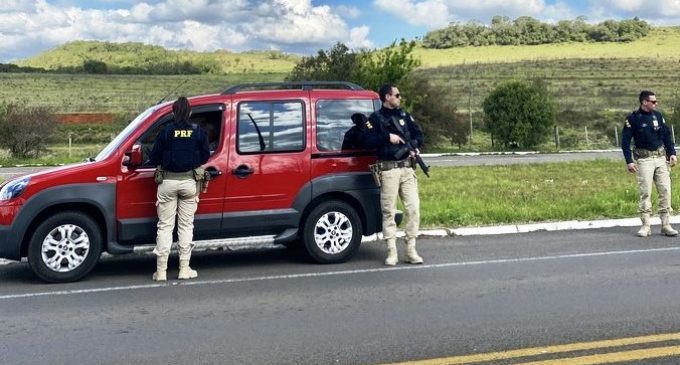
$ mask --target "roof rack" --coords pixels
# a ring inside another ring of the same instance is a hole
[[[341,81],[302,81],[298,82],[285,82],[263,83],[241,84],[230,87],[224,90],[221,94],[226,95],[231,94],[235,94],[241,91],[252,90],[269,90],[292,89],[310,90],[315,89],[339,89],[360,90],[364,90],[364,88],[354,83]]]

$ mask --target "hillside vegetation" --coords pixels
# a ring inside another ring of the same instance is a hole
[[[508,45],[533,45],[570,42],[628,42],[641,38],[648,34],[650,26],[647,22],[637,18],[618,21],[612,20],[607,20],[598,24],[588,24],[585,17],[580,17],[575,20],[561,20],[555,24],[542,22],[537,19],[527,16],[521,16],[513,20],[505,16],[494,16],[489,26],[479,22],[473,21],[466,23],[455,23],[445,28],[430,32],[423,38],[423,45],[428,48],[447,48],[469,46]]]
[[[22,73],[0,73],[0,100],[8,102],[17,102],[34,106],[46,106],[58,113],[90,112],[97,113],[133,113],[138,112],[154,104],[167,95],[167,100],[171,100],[181,95],[195,95],[219,92],[230,86],[242,83],[282,81],[286,73],[258,73],[219,75],[113,75]]]
[[[298,60],[298,56],[284,54],[278,51],[258,51],[239,53],[234,53],[223,50],[212,52],[175,51],[166,49],[160,46],[147,45],[140,43],[119,43],[92,41],[76,41],[67,43],[28,59],[16,62],[19,66],[66,72],[83,72],[83,67],[89,63],[95,66],[104,64],[107,70],[99,70],[93,68],[91,73],[121,73],[128,74],[132,73],[155,74],[207,73],[216,74],[239,73],[270,73],[287,72],[293,68]]]
[[[540,60],[622,58],[626,59],[645,58],[650,58],[677,62],[680,58],[680,27],[665,27],[661,28],[653,28],[647,36],[631,42],[623,43],[614,42],[594,43],[571,42],[565,43],[536,45],[463,47],[444,49],[428,49],[421,47],[415,49],[414,54],[422,60],[421,68],[430,68],[453,65],[487,63],[509,63]],[[651,70],[647,67],[640,67],[638,72],[647,72]]]

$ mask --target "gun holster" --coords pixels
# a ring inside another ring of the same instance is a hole
[[[377,163],[369,165],[369,169],[371,173],[375,183],[376,183],[377,187],[381,187],[381,171]]]
[[[161,165],[158,165],[154,173],[154,180],[156,183],[157,184],[161,184],[163,181],[165,176],[165,172]]]

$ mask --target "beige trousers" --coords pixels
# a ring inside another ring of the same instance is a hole
[[[415,243],[416,238],[418,234],[420,219],[419,207],[420,203],[418,193],[417,179],[415,171],[411,168],[407,167],[397,168],[381,172],[380,176],[381,182],[381,206],[383,218],[383,235],[385,240],[389,242],[396,242],[396,235],[397,227],[395,219],[397,204],[397,198],[400,197],[405,207],[406,212],[406,241]]]
[[[651,204],[652,184],[655,183],[659,197],[659,204],[658,211],[660,215],[670,214],[672,212],[671,203],[671,190],[670,169],[664,156],[653,156],[646,158],[637,159],[637,177],[640,196],[639,205],[639,212],[642,214],[651,214],[652,202]]]
[[[156,246],[153,252],[160,257],[167,257],[170,253],[172,242],[172,235],[175,224],[177,218],[178,234],[178,242],[180,259],[184,256],[190,255],[192,248],[194,219],[194,215],[197,209],[198,198],[196,181],[192,179],[180,180],[170,180],[166,179],[158,186],[156,204],[158,217]]]

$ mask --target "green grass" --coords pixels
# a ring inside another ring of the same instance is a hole
[[[446,168],[436,167],[431,169],[431,179],[419,174],[419,185],[421,201],[421,222],[423,227],[454,227],[551,221],[633,217],[637,215],[638,193],[635,175],[626,172],[624,161],[597,160],[586,162],[558,163],[503,166],[483,166]],[[672,207],[680,204],[680,186],[674,184],[672,190]],[[676,167],[672,172],[672,179],[677,180],[680,175]]]

